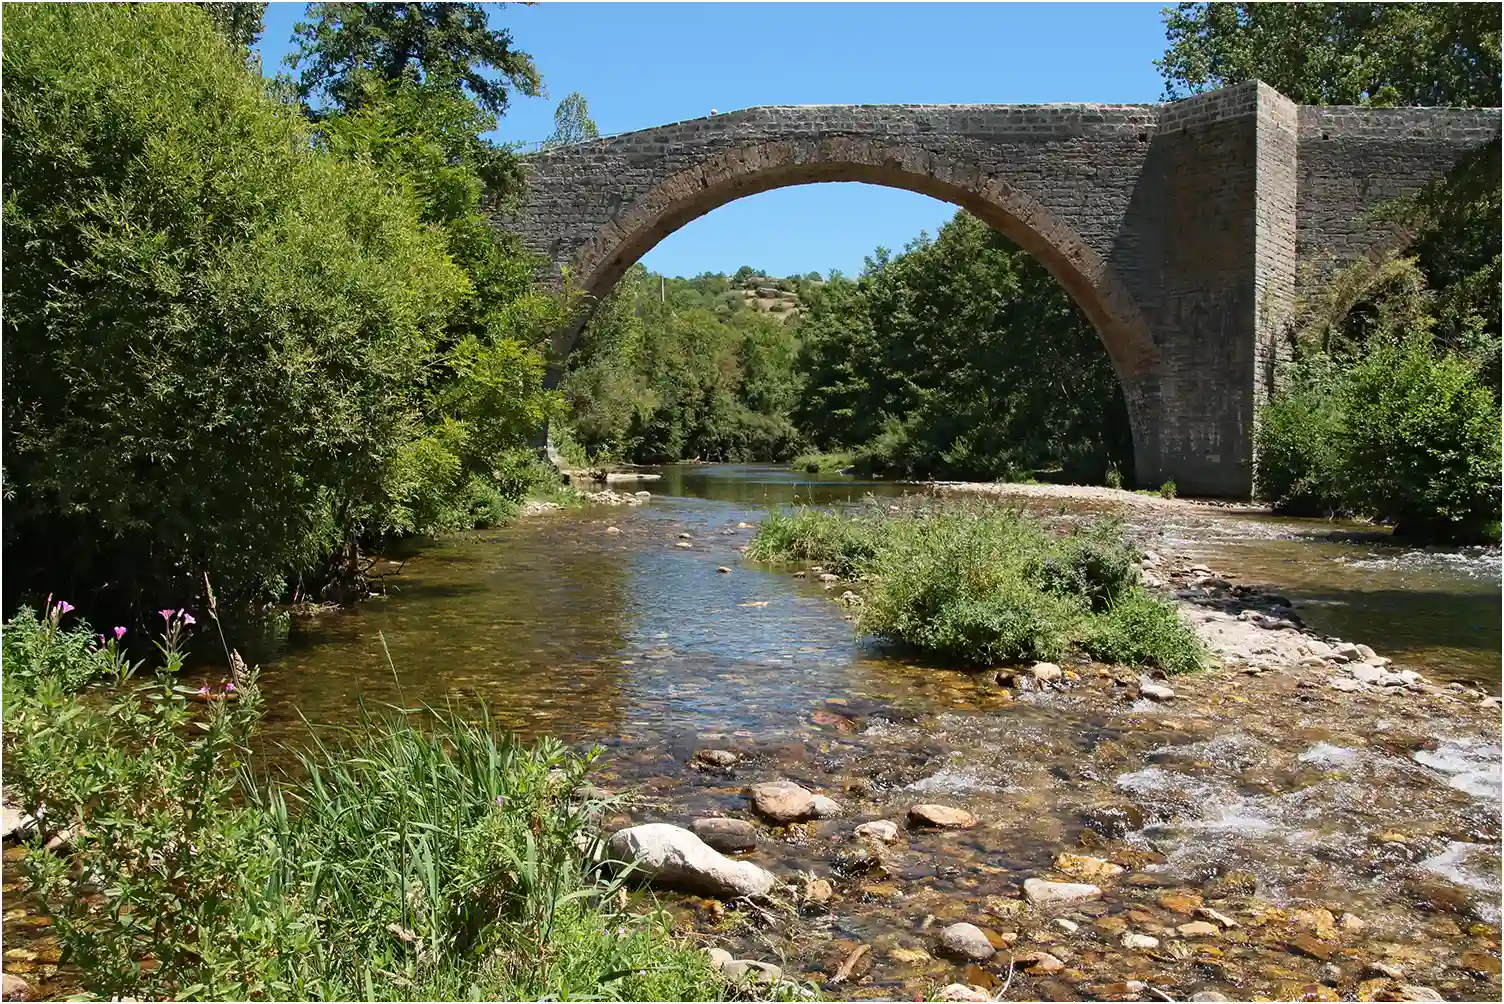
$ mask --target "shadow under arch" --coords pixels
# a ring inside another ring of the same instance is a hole
[[[900,149],[874,140],[838,138],[753,143],[720,152],[663,180],[642,196],[619,209],[576,253],[570,263],[576,287],[588,295],[586,310],[554,341],[555,361],[550,383],[561,376],[564,363],[595,307],[634,264],[661,241],[690,222],[738,199],[785,187],[826,182],[858,182],[908,190],[957,205],[987,223],[1041,263],[1074,300],[1097,331],[1123,389],[1136,455],[1148,441],[1147,384],[1157,372],[1159,353],[1148,325],[1133,299],[1105,261],[1056,216],[1016,188],[974,166],[932,153]]]

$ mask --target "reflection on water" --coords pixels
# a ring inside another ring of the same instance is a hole
[[[743,563],[736,552],[769,505],[856,505],[868,494],[898,495],[914,487],[795,472],[782,466],[664,466],[648,507],[545,514],[506,529],[447,540],[418,551],[394,579],[389,597],[294,626],[276,650],[259,652],[274,739],[297,739],[303,716],[315,723],[347,720],[357,694],[374,701],[438,702],[457,694],[481,694],[504,722],[524,733],[554,732],[570,740],[620,741],[701,729],[778,731],[791,711],[828,696],[885,687],[871,675],[886,663],[869,658],[818,585]],[[1128,513],[1129,522],[1160,550],[1189,554],[1248,583],[1268,585],[1289,595],[1310,624],[1321,631],[1357,640],[1438,677],[1498,682],[1500,636],[1497,550],[1423,551],[1326,523],[1176,509]],[[1043,512],[1086,513],[1101,503],[1030,500]],[[681,533],[691,534],[692,548],[676,547]]]

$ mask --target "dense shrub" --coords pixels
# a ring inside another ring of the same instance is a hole
[[[1202,667],[1206,651],[1193,632],[1188,629],[1173,607],[1155,598],[1140,588],[1134,588],[1117,597],[1101,614],[1086,621],[1079,640],[1081,651],[1102,662],[1157,667],[1169,673],[1191,672]]]
[[[417,428],[413,393],[439,329],[467,286],[447,255],[442,237],[420,222],[417,206],[367,167],[317,150],[297,109],[274,99],[193,5],[85,5],[32,5],[5,19],[4,339],[7,586],[108,589],[118,603],[140,608],[146,595],[184,599],[207,569],[231,598],[265,596],[383,518],[388,465]]]
[[[1289,389],[1274,397],[1260,411],[1255,433],[1256,464],[1254,474],[1254,495],[1286,512],[1302,515],[1321,515],[1344,510],[1338,478],[1336,453],[1337,413],[1329,393],[1309,375],[1297,375]]]
[[[1497,403],[1478,375],[1476,365],[1454,354],[1439,352],[1424,337],[1379,337],[1344,365],[1320,354],[1304,361],[1290,387],[1261,409],[1257,438],[1256,493],[1283,511],[1301,513],[1347,513],[1393,523],[1397,534],[1442,542],[1496,538],[1500,507],[1500,434]]]
[[[746,554],[753,559],[766,561],[787,559],[817,562],[834,574],[853,578],[876,554],[879,533],[872,520],[819,509],[803,509],[794,514],[772,509],[750,543]]]
[[[646,1000],[714,1000],[730,992],[696,948],[670,939],[664,917],[625,913],[614,894],[622,880],[604,875],[597,819],[605,806],[584,785],[594,757],[574,754],[553,739],[529,747],[495,733],[484,714],[466,717],[453,710],[363,715],[355,726],[303,753],[296,778],[259,783],[245,768],[263,707],[255,674],[231,655],[232,677],[195,688],[179,682],[190,616],[164,610],[163,665],[145,682],[132,677],[110,638],[101,646],[85,627],[63,628],[64,604],[13,618],[5,626],[5,777],[7,788],[40,823],[21,866],[86,992],[172,1000],[404,1000],[572,998]],[[80,700],[75,690],[103,671],[118,688]],[[68,855],[43,852],[42,844],[66,831]]]
[[[1498,403],[1478,378],[1477,367],[1451,355],[1438,354],[1425,342],[1411,339],[1399,344],[1381,342],[1344,376],[1335,405],[1342,419],[1337,439],[1338,466],[1345,497],[1355,509],[1394,523],[1396,534],[1428,539],[1469,541],[1496,535],[1500,511],[1500,428]]]
[[[1057,537],[1018,510],[993,503],[972,501],[908,506],[896,512],[875,506],[856,517],[818,510],[769,514],[746,552],[755,560],[791,559],[818,563],[842,576],[867,580],[857,622],[862,629],[954,662],[985,666],[1026,660],[1055,660],[1075,650],[1104,660],[1184,672],[1200,666],[1204,649],[1191,628],[1181,621],[1173,606],[1144,592],[1138,584],[1137,550],[1115,521],[1101,521]]]

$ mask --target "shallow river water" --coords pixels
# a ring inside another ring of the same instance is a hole
[[[1081,666],[1081,686],[1061,693],[1012,693],[991,679],[918,665],[864,644],[819,583],[744,561],[738,551],[771,504],[859,504],[865,496],[917,490],[756,466],[663,468],[648,506],[558,512],[418,548],[389,580],[389,596],[305,622],[259,650],[269,746],[302,743],[308,725],[348,721],[356,698],[412,704],[480,694],[498,719],[519,731],[607,747],[604,787],[632,794],[631,820],[687,823],[703,814],[751,817],[743,791],[752,782],[788,777],[845,805],[841,818],[768,831],[752,858],[790,881],[803,874],[831,879],[834,897],[758,914],[690,898],[667,901],[686,924],[742,956],[776,961],[835,996],[909,998],[955,980],[991,987],[1007,979],[1009,952],[968,970],[938,955],[937,931],[961,919],[984,926],[999,945],[1052,953],[1066,968],[1022,968],[1003,993],[1008,999],[1134,999],[1116,984],[1138,979],[1169,1000],[1212,989],[1235,999],[1325,999],[1379,992],[1370,965],[1381,961],[1453,999],[1498,999],[1499,738],[1474,718],[1452,722],[1401,698],[1357,696],[1340,701],[1275,677],[1177,680],[1174,705],[1114,699],[1112,679]],[[1356,527],[1186,507],[1124,514],[1159,552],[1182,555],[1288,596],[1313,630],[1365,643],[1439,682],[1466,681],[1497,694],[1500,674],[1499,552],[1402,549]],[[1130,869],[1100,900],[1052,913],[1019,912],[1019,882],[1050,873],[1057,853],[1085,849]],[[855,822],[903,816],[914,801],[964,805],[983,821],[968,831],[908,833],[877,862],[850,855]],[[1202,899],[1242,921],[1201,942],[1176,937]],[[694,769],[696,750],[729,748],[742,758],[731,772]],[[1153,951],[1121,947],[1125,929],[1162,938]],[[870,946],[838,987],[828,977],[861,945]],[[1045,512],[1093,508],[1051,499],[1027,503]],[[1303,933],[1327,948],[1292,948]],[[1332,927],[1345,911],[1364,927]]]

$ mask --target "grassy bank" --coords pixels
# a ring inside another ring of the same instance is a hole
[[[698,948],[671,937],[662,916],[628,913],[619,895],[621,871],[607,868],[597,822],[610,799],[586,783],[594,761],[548,739],[529,746],[497,732],[483,715],[447,710],[366,712],[349,728],[319,733],[290,778],[256,779],[245,766],[263,707],[255,674],[233,655],[230,678],[196,689],[177,683],[192,616],[164,610],[157,673],[132,664],[119,649],[120,633],[64,628],[67,604],[54,604],[41,619],[27,610],[6,623],[4,634],[5,783],[29,814],[45,809],[22,868],[87,993],[145,999],[523,1000],[547,997],[640,1000],[714,1000],[740,991],[717,977]],[[43,852],[41,845],[66,828],[67,853]],[[106,685],[84,697],[92,679]]]
[[[812,509],[773,512],[757,532],[746,554],[756,560],[796,560],[818,563],[840,577],[867,580],[856,623],[863,630],[954,662],[983,666],[1084,655],[1103,662],[1186,672],[1201,667],[1205,651],[1192,629],[1181,621],[1172,605],[1145,591],[1140,580],[1137,551],[1116,521],[1100,521],[1060,537],[1014,508],[988,500],[958,500],[892,509],[873,507],[854,515]]]

